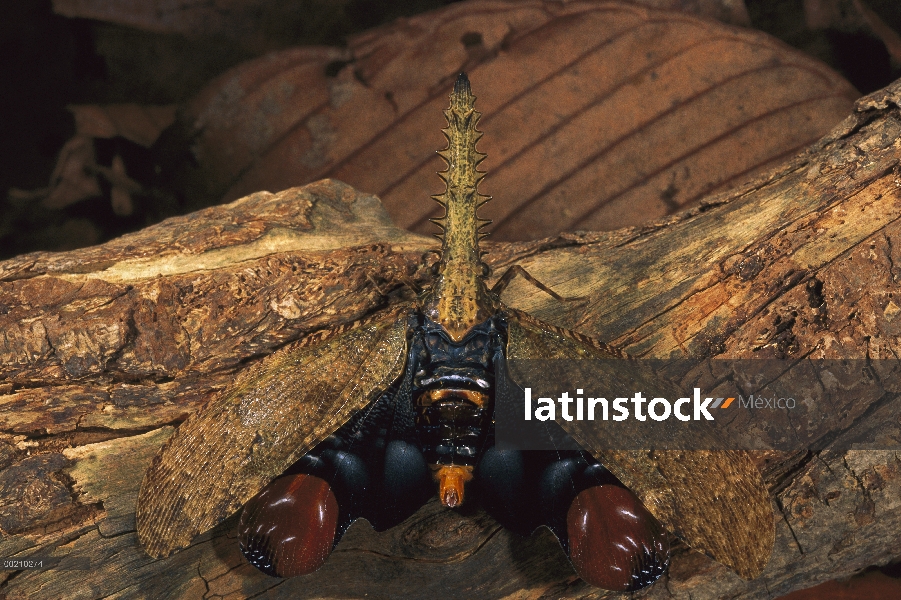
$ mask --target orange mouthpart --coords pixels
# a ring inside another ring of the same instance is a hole
[[[447,465],[431,465],[434,477],[439,483],[439,497],[443,505],[450,508],[453,508],[461,504],[464,500],[464,493],[465,483],[473,478],[473,466]]]

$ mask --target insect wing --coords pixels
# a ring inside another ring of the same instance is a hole
[[[591,421],[569,421],[558,419],[558,423],[586,450],[602,463],[640,498],[649,511],[671,531],[695,549],[705,553],[747,579],[757,577],[765,567],[774,543],[775,527],[769,495],[758,470],[745,452],[736,450],[646,450],[661,445],[646,433],[646,424],[628,420],[615,427],[617,439],[602,439],[614,429],[594,427]],[[509,315],[507,353],[511,366],[518,359],[566,359],[573,360],[623,358],[623,361],[605,361],[611,371],[599,376],[617,378],[625,372],[640,380],[649,376],[641,371],[641,366],[615,349],[583,335],[547,324],[526,314],[507,309]],[[711,429],[709,439],[700,444],[695,439],[685,447],[721,448],[725,446]],[[667,435],[679,435],[678,423],[672,423]],[[510,371],[514,380],[523,379],[523,374],[518,377],[514,366]],[[699,436],[698,427],[692,426],[690,435]],[[662,386],[657,382],[648,382],[650,386]]]
[[[313,336],[277,352],[240,375],[232,388],[190,417],[176,430],[145,473],[136,508],[137,533],[149,555],[160,558],[188,545],[195,536],[206,531],[235,512],[269,482],[335,430],[401,376],[405,365],[407,342],[407,312],[394,311],[388,315],[336,329],[318,338]]]

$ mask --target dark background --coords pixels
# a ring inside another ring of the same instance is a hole
[[[66,105],[115,103],[168,104],[186,101],[214,76],[239,63],[274,50],[304,44],[343,45],[347,36],[407,15],[428,11],[449,4],[450,0],[390,0],[382,3],[366,0],[306,0],[271,2],[250,24],[257,29],[231,34],[201,32],[190,37],[171,33],[154,33],[111,23],[54,15],[50,0],[6,3],[0,30],[0,259],[38,250],[66,250],[102,242],[187,210],[175,196],[162,193],[138,203],[134,212],[126,217],[114,215],[106,188],[102,196],[78,202],[58,211],[41,208],[39,203],[9,200],[8,189],[35,190],[46,186],[60,150],[74,132],[74,120]],[[745,0],[752,26],[771,34],[831,65],[864,94],[883,87],[901,75],[899,64],[893,64],[884,39],[852,14],[853,0],[834,0],[842,10],[827,28],[809,29],[805,23],[804,0]],[[125,157],[129,175],[150,188],[156,188],[154,164],[161,158],[151,150],[119,138],[94,142],[98,162],[109,161],[115,153]],[[866,5],[895,32],[901,32],[901,4],[895,0],[866,0]]]

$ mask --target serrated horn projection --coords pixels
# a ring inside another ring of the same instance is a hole
[[[431,197],[444,208],[444,216],[431,219],[442,231],[436,235],[442,240],[442,245],[435,284],[423,298],[423,311],[435,321],[443,325],[453,340],[458,341],[473,327],[497,311],[497,301],[488,291],[483,280],[484,270],[478,241],[488,234],[482,231],[491,221],[477,217],[477,209],[490,200],[490,196],[479,194],[478,185],[486,173],[478,170],[478,165],[487,156],[476,149],[476,144],[483,134],[476,128],[481,114],[473,108],[476,98],[472,93],[466,73],[461,73],[455,82],[448,109],[444,112],[448,125],[442,130],[447,140],[447,148],[438,152],[446,164],[446,169],[439,174],[446,186],[443,194]]]

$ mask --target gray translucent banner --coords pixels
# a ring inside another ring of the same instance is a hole
[[[507,382],[498,382],[496,398],[496,444],[503,449],[538,450],[560,449],[611,450],[667,449],[696,450],[731,449],[745,450],[818,451],[828,447],[841,451],[852,449],[901,450],[901,364],[897,361],[855,360],[703,360],[603,360],[509,360]]]

